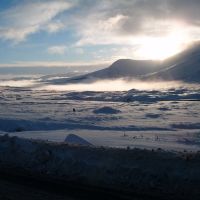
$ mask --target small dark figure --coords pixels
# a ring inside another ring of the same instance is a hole
[[[125,132],[124,130],[124,135],[122,136],[127,137],[126,133]]]
[[[158,141],[159,139],[159,137],[157,136],[155,136],[155,140]]]
[[[77,109],[73,108],[73,112],[76,112],[76,110]]]

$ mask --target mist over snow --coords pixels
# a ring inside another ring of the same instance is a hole
[[[180,87],[184,85],[180,82],[176,81],[154,81],[156,82],[151,81],[147,82],[148,81],[132,80],[116,79],[114,80],[106,80],[98,81],[90,83],[82,83],[68,84],[52,85],[50,84],[41,86],[36,89],[47,90],[66,91],[127,91],[132,89],[141,90],[163,90],[167,89]]]
[[[119,79],[111,80],[106,80],[98,81],[90,83],[84,83],[66,84],[62,84],[58,85],[41,83],[37,78],[33,79],[30,77],[29,79],[27,78],[23,80],[23,79],[8,80],[8,79],[0,81],[0,86],[17,87],[27,87],[32,88],[36,90],[45,90],[66,91],[117,91],[127,91],[132,89],[141,90],[163,90],[173,88],[177,88],[185,85],[184,83],[176,81],[154,81],[156,82],[151,81],[147,82],[148,81],[132,80]],[[53,80],[58,78],[62,78],[62,76],[60,77],[53,77],[49,78],[49,80]]]

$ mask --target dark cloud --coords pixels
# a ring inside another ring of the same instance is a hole
[[[168,8],[170,15],[183,20],[189,23],[194,24],[200,20],[200,1],[198,0],[170,0],[168,3]]]
[[[103,19],[105,20],[111,17],[118,15],[122,15],[127,16],[126,20],[123,20],[123,23],[119,23],[118,32],[120,34],[136,34],[142,32],[148,34],[155,34],[155,35],[163,33],[164,34],[167,32],[166,27],[164,27],[166,21],[174,20],[181,21],[187,23],[191,25],[199,26],[200,22],[200,0],[122,0],[104,0],[100,1],[88,0],[80,0],[78,9],[80,14],[84,15],[86,19],[90,14],[96,15],[100,15],[102,20]],[[161,24],[157,24],[157,21],[163,21],[163,28]],[[151,23],[147,27],[145,26],[148,22]]]

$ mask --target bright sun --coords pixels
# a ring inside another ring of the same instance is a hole
[[[183,37],[178,34],[172,34],[170,35],[165,37],[151,38],[143,38],[141,48],[138,50],[137,55],[139,57],[143,59],[159,60],[163,60],[181,51],[184,47],[183,48],[184,41]]]

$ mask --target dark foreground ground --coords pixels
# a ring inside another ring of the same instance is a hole
[[[126,193],[124,191],[104,190],[100,188],[83,187],[79,185],[76,188],[76,185],[68,183],[58,183],[58,182],[39,177],[35,177],[24,175],[15,174],[6,170],[0,172],[0,200],[91,200],[124,200],[152,200],[150,199],[157,200],[190,200],[200,199],[197,197],[193,197],[192,193],[190,198],[190,195],[186,194],[186,196],[182,195],[180,197],[180,193],[174,194],[166,193],[163,196],[163,192],[159,194],[159,192],[154,190],[149,191],[148,195],[142,193],[138,194],[136,190],[135,194],[134,191]]]
[[[76,146],[72,146],[65,143],[51,143],[44,141],[29,140],[5,135],[0,138],[0,199],[23,200],[41,199],[45,200],[58,199],[88,199],[103,200],[107,199],[114,200],[122,199],[133,200],[200,200],[200,152],[167,152],[161,149],[154,150],[130,149],[116,149],[100,147]]]
[[[3,200],[19,200],[17,199],[26,200],[44,200],[48,199],[48,200],[52,199],[61,200],[67,199],[65,200],[78,200],[78,198],[73,197],[73,198],[66,195],[56,194],[52,192],[32,187],[19,184],[4,180],[0,180],[0,199]]]
[[[74,200],[107,199],[114,200],[120,199],[118,200],[124,199],[143,200],[150,199],[145,196],[137,197],[132,194],[126,194],[119,191],[103,190],[102,189],[78,186],[68,183],[59,183],[53,180],[47,180],[46,178],[36,177],[29,176],[25,175],[16,174],[8,170],[1,170],[0,175],[0,200],[49,200],[53,199],[58,200]]]

